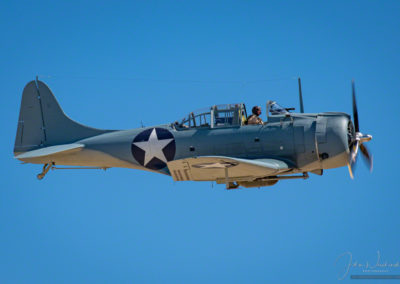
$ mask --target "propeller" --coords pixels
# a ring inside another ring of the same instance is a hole
[[[359,125],[358,113],[356,101],[355,88],[354,79],[352,82],[352,98],[353,116],[355,132],[353,136],[352,134],[350,145],[350,153],[349,157],[348,166],[349,172],[352,179],[354,178],[354,174],[357,157],[358,152],[360,150],[363,156],[364,160],[368,166],[371,172],[373,168],[373,158],[367,148],[363,143],[371,140],[372,136],[368,134],[364,134],[360,132]]]

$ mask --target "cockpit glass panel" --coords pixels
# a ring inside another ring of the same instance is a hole
[[[239,125],[243,124],[246,116],[245,111],[244,104],[226,104],[222,105],[218,105],[207,108],[203,108],[190,113],[184,117],[181,121],[176,121],[174,124],[177,129],[183,129],[205,127],[222,127]]]
[[[241,104],[227,104],[225,105],[219,105],[215,106],[214,110],[215,122],[215,126],[217,127],[230,126],[239,125],[240,121],[239,117],[241,116]]]
[[[210,126],[211,116],[211,108],[203,108],[190,113],[183,118],[180,123],[179,121],[175,122],[175,126],[179,128],[183,128],[204,127],[208,127]]]

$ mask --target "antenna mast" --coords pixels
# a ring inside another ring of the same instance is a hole
[[[303,113],[304,113],[304,108],[302,94],[301,80],[299,76],[298,78],[299,94],[300,108],[300,112]]]

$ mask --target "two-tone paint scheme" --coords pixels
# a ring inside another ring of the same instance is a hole
[[[275,184],[279,179],[296,178],[308,178],[308,172],[322,175],[324,169],[342,167],[350,164],[356,135],[352,121],[348,114],[338,112],[320,113],[291,113],[274,102],[267,102],[268,118],[263,125],[246,125],[247,112],[244,104],[233,104],[211,107],[201,111],[189,113],[182,121],[150,127],[125,130],[101,130],[82,125],[72,120],[65,115],[50,89],[42,81],[36,80],[28,83],[24,89],[22,99],[14,150],[14,156],[25,163],[44,164],[42,173],[37,176],[40,180],[50,169],[60,165],[71,166],[103,168],[119,167],[145,170],[172,176],[175,181],[191,180],[198,181],[213,181],[226,184],[227,188],[246,187],[257,187]]]

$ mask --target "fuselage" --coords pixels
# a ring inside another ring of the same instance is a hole
[[[292,113],[288,115],[276,115],[270,116],[264,125],[241,125],[226,127],[198,127],[179,129],[172,124],[160,125],[151,127],[114,131],[77,141],[86,147],[81,151],[57,157],[52,162],[59,165],[102,167],[120,167],[147,170],[165,174],[170,174],[167,167],[159,168],[147,165],[141,159],[134,155],[133,149],[138,136],[145,132],[150,133],[152,129],[161,128],[172,134],[175,145],[174,154],[164,152],[169,161],[173,160],[199,156],[222,156],[251,159],[258,159],[271,158],[284,161],[291,166],[291,170],[287,174],[302,172],[317,172],[321,170],[345,166],[347,164],[349,152],[348,135],[351,123],[350,116],[344,113],[298,114]],[[41,164],[48,161],[37,160],[36,162]]]

